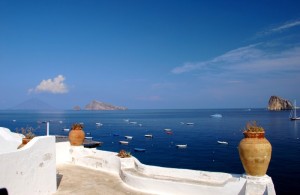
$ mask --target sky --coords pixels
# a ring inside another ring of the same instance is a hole
[[[8,109],[33,98],[39,99],[59,109],[71,109],[77,105],[82,107],[94,100],[134,109],[192,109],[229,108],[266,108],[271,95],[275,95],[291,101],[298,100],[300,105],[300,1],[255,0],[249,1],[228,0],[224,1],[172,0],[65,0],[0,0],[0,109]]]

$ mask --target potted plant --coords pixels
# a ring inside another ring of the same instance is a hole
[[[22,133],[24,137],[22,139],[22,144],[18,146],[18,149],[22,147],[28,143],[29,141],[35,137],[35,134],[33,133],[34,129],[31,127],[22,128],[24,127],[21,128],[21,133]],[[18,129],[15,131],[18,132]]]
[[[256,122],[257,121],[251,121],[247,123],[246,127],[243,132],[245,138],[241,140],[238,147],[240,158],[242,162],[245,171],[247,175],[256,176],[264,176],[266,173],[271,159],[272,147],[270,143],[265,137],[265,131],[263,127],[259,126]]]
[[[81,146],[83,143],[85,138],[85,134],[83,130],[83,125],[79,123],[74,123],[72,126],[71,131],[69,133],[69,140],[71,145],[74,146]]]
[[[116,155],[119,156],[121,158],[127,158],[131,157],[131,156],[130,152],[126,152],[125,150],[120,150],[118,154]]]

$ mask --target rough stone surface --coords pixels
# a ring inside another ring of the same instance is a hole
[[[280,97],[276,96],[271,96],[269,100],[268,106],[268,110],[276,111],[285,110],[289,110],[293,108],[292,103],[288,100],[286,100]]]
[[[81,195],[83,194],[88,195],[92,195],[96,194],[105,195],[144,195],[149,194],[143,192],[137,191],[131,188],[123,183],[119,176],[112,174],[79,166],[68,164],[61,164],[57,166],[57,170],[58,174],[57,173],[58,191],[53,195],[66,195],[64,194]]]

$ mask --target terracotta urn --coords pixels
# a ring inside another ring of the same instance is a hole
[[[247,175],[256,176],[264,176],[266,173],[271,159],[272,147],[270,143],[265,137],[265,133],[264,131],[260,132],[250,132],[246,130],[243,134],[244,134],[244,139],[241,140],[238,147],[240,158],[242,162],[245,171]]]
[[[83,143],[85,138],[85,134],[83,130],[83,126],[80,124],[74,124],[72,127],[71,131],[69,133],[69,140],[71,145],[74,146],[81,146]]]

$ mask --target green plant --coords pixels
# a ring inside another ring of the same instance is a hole
[[[246,128],[243,130],[246,132],[264,132],[264,128],[258,125],[256,121],[249,121],[248,123],[247,121]]]
[[[125,150],[120,150],[117,156],[119,156],[121,158],[126,158],[131,157],[131,156],[130,152],[126,152]]]
[[[82,130],[83,129],[83,125],[79,123],[74,123],[72,126],[72,130]]]

